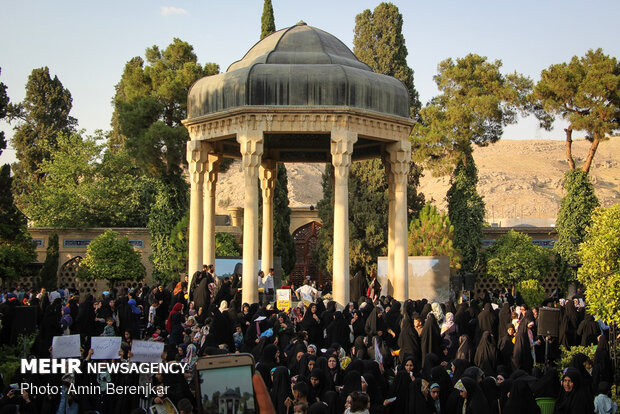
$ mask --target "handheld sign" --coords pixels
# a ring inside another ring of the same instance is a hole
[[[290,289],[277,289],[276,291],[277,307],[279,310],[287,312],[291,307],[291,293]]]
[[[80,357],[80,334],[76,335],[54,336],[52,342],[52,358],[61,358]]]
[[[383,357],[376,337],[373,338],[374,342],[375,360],[376,361],[380,364],[384,363],[383,362]]]
[[[136,340],[132,342],[132,347],[131,351],[133,355],[131,358],[131,361],[136,362],[145,362],[150,363],[161,362],[161,355],[163,351],[164,347],[164,342],[144,341],[140,341]]]
[[[91,337],[91,348],[94,352],[90,359],[96,360],[101,359],[120,359],[119,353],[121,344],[121,337]]]

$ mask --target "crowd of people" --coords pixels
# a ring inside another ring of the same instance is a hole
[[[590,314],[581,294],[569,299],[548,298],[542,305],[560,308],[559,337],[542,337],[537,334],[538,307],[528,308],[517,294],[516,298],[507,291],[488,292],[482,299],[440,303],[417,299],[400,302],[389,296],[380,296],[380,285],[374,279],[363,288],[360,274],[352,280],[352,302],[339,311],[335,302],[324,299],[321,291],[310,286],[293,289],[298,297],[306,297],[289,310],[278,309],[266,294],[259,303],[242,303],[240,267],[230,278],[219,279],[211,265],[194,274],[188,290],[188,279],[169,286],[141,286],[79,298],[79,294],[62,288],[55,291],[13,289],[2,294],[2,342],[9,345],[16,306],[37,307],[38,334],[30,357],[49,358],[54,336],[80,334],[84,360],[90,359],[90,339],[95,336],[122,336],[120,359],[131,361],[131,343],[136,339],[165,342],[162,360],[188,363],[184,374],[96,374],[36,375],[16,373],[14,378],[3,378],[0,412],[49,413],[145,413],[151,405],[168,398],[181,413],[197,412],[194,381],[195,365],[198,357],[238,352],[251,353],[270,396],[275,414],[311,413],[520,414],[541,412],[536,398],[553,399],[557,414],[616,413],[617,407],[609,397],[613,374],[608,342],[610,328]],[[109,384],[155,384],[168,386],[166,394],[113,396],[70,394],[69,384],[96,385]],[[594,358],[577,352],[562,373],[556,367],[561,347],[597,344]],[[60,386],[62,393],[32,396],[11,388],[8,384],[25,382]]]

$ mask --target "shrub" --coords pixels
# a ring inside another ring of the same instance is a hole
[[[520,293],[528,308],[539,306],[543,302],[546,297],[546,293],[543,287],[538,280],[530,279],[520,282],[517,289]]]

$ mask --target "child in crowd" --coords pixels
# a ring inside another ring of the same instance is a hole
[[[108,317],[106,320],[106,325],[104,328],[102,336],[110,337],[115,336],[116,336],[116,334],[114,326],[114,322],[115,322],[113,317]]]
[[[598,390],[598,394],[594,400],[594,410],[595,414],[616,414],[618,411],[618,407],[616,403],[608,396],[610,388],[609,383],[603,381],[599,383]]]

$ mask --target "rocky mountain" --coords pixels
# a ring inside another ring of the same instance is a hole
[[[488,221],[513,225],[524,219],[546,225],[554,222],[563,193],[562,186],[563,175],[567,168],[564,141],[542,140],[501,140],[491,146],[475,149],[474,156],[479,172],[478,191],[485,199]],[[613,137],[599,145],[590,173],[598,198],[604,207],[620,202],[620,137]],[[321,176],[324,164],[304,164],[292,163],[287,165],[289,185],[289,197],[291,206],[302,206],[315,205],[322,196]],[[243,206],[243,180],[239,162],[235,162],[227,173],[221,174],[217,188],[217,206],[219,214],[226,214],[226,207]],[[449,187],[449,177],[433,177],[429,172],[422,178],[419,190],[425,194],[427,200],[432,200],[440,209],[446,209],[445,195]],[[587,154],[590,143],[584,140],[574,140],[573,153],[577,165],[581,165]]]

